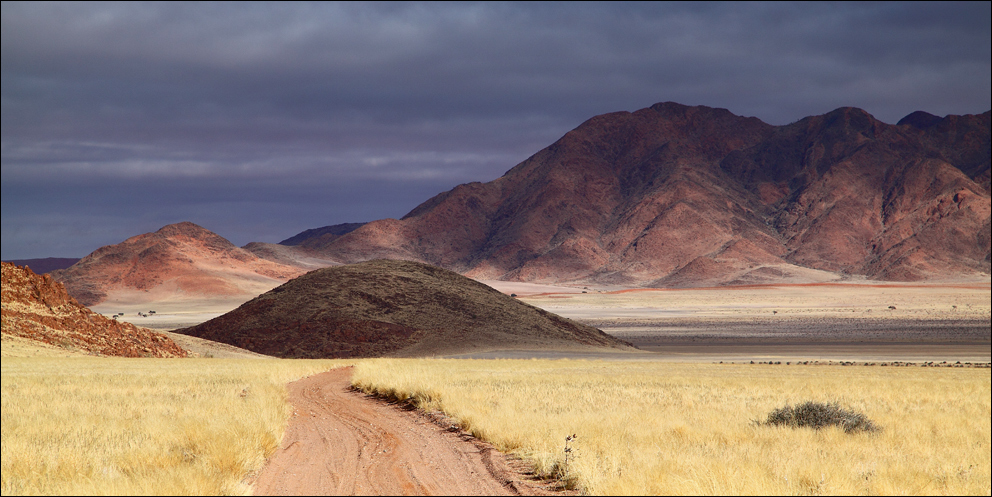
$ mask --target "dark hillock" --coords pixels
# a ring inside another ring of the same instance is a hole
[[[631,349],[630,345],[589,326],[582,325],[518,301],[490,287],[450,271],[421,263],[389,260],[375,260],[358,264],[318,269],[290,281],[246,303],[225,315],[178,332],[236,346],[264,354],[289,358],[321,358],[395,356],[424,356],[511,349],[576,350],[595,348]]]

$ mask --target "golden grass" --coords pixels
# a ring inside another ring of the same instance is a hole
[[[982,369],[688,364],[665,362],[628,362],[521,360],[380,360],[358,364],[352,381],[362,389],[413,401],[426,409],[442,409],[473,434],[532,460],[543,474],[565,474],[576,486],[591,494],[990,494],[990,370]],[[875,434],[846,434],[837,427],[818,431],[758,425],[773,409],[808,400],[834,402],[864,413],[884,430]],[[562,465],[566,435],[576,434],[567,469]]]
[[[250,491],[251,478],[280,443],[290,415],[285,385],[290,381],[347,363],[343,361],[235,360],[213,359],[23,358],[4,356],[2,369],[2,494],[244,494]]]
[[[11,357],[92,357],[92,355],[83,351],[73,350],[49,344],[39,341],[12,335],[2,332],[0,342],[0,357],[6,358]]]
[[[990,370],[983,369],[733,365],[638,362],[519,360],[379,360],[359,361],[353,378],[357,386],[446,411],[474,434],[532,460],[541,473],[562,475],[591,494],[990,494]],[[285,383],[350,362],[342,361],[74,358],[7,358],[2,362],[2,494],[246,494],[255,473],[280,442],[289,417]],[[883,428],[881,433],[848,435],[839,429],[809,430],[755,425],[775,408],[807,400],[833,402],[862,412]],[[563,463],[565,436],[576,434],[567,468]]]

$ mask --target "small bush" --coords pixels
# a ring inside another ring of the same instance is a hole
[[[847,433],[879,431],[881,429],[863,414],[842,408],[836,403],[825,403],[808,401],[793,407],[789,406],[775,410],[769,414],[765,423],[769,425],[785,425],[793,427],[807,427],[817,429],[829,426],[839,426]]]

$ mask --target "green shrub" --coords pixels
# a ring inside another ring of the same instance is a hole
[[[808,401],[796,406],[788,406],[772,411],[766,419],[765,424],[772,425],[785,425],[793,427],[807,427],[817,429],[829,426],[839,426],[847,433],[853,433],[861,431],[868,432],[874,432],[881,429],[863,414],[850,410],[841,408],[838,403],[827,403]]]

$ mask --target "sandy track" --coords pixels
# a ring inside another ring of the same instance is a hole
[[[483,442],[450,428],[422,413],[403,409],[349,390],[351,368],[343,368],[289,383],[289,398],[294,410],[281,446],[256,478],[255,495],[297,495],[301,494],[342,495],[535,495],[549,494],[550,490],[539,482],[527,479],[522,462],[511,459]]]

